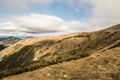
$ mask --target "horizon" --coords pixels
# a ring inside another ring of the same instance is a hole
[[[120,1],[106,0],[107,1],[101,0],[57,0],[10,0],[12,1],[6,0],[0,0],[0,11],[1,9],[0,16],[0,35],[1,37],[10,36],[22,37],[29,36],[47,36],[56,35],[65,34],[73,32],[89,32],[102,29],[107,28],[120,23],[120,9],[119,11],[120,4],[119,6]]]

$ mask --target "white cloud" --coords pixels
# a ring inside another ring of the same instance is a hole
[[[0,22],[0,31],[12,31],[16,30],[16,25],[12,22],[8,21],[6,22]]]
[[[27,0],[0,0],[0,7],[1,7],[5,9],[25,9],[27,6]]]
[[[45,30],[48,31],[46,30],[51,31],[49,30],[53,31],[51,30],[55,31],[53,30],[57,31],[58,29],[58,27],[56,26],[61,25],[62,22],[63,24],[63,20],[57,17],[53,16],[46,15],[42,14],[31,14],[27,16],[17,16],[10,19],[15,23],[17,23],[21,28],[22,26],[25,27],[27,29],[31,30],[35,31],[33,30],[39,30],[37,31],[41,30]],[[64,28],[59,28],[59,30],[63,30],[62,29],[64,30]]]
[[[47,15],[42,14],[38,14],[32,13],[32,14],[25,16],[18,16],[12,17],[8,19],[5,20],[5,22],[1,22],[0,25],[1,29],[0,30],[1,34],[5,33],[4,34],[8,33],[6,34],[11,35],[20,35],[18,36],[22,35],[21,36],[24,34],[25,35],[32,35],[48,33],[60,33],[71,32],[81,30],[87,30],[82,26],[84,26],[83,22],[79,21],[65,21],[58,17]]]
[[[13,9],[24,9],[30,6],[30,5],[34,5],[39,4],[37,5],[47,6],[53,3],[54,2],[63,2],[63,0],[62,1],[60,0],[0,0],[0,6],[7,9],[7,8],[10,9],[10,8]]]
[[[111,26],[117,24],[119,24],[120,22],[120,8],[119,10],[120,6],[120,3],[119,5],[120,1],[120,0],[88,0],[92,2],[91,3],[93,7],[92,11],[92,15],[88,20],[88,24],[93,27],[90,28],[95,30],[96,29],[100,29]]]

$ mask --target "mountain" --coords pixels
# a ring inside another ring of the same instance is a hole
[[[0,41],[7,39],[6,38],[2,38],[1,36]]]
[[[21,40],[20,38],[14,37],[10,36],[12,37],[0,38],[0,41],[2,44],[9,45],[13,44]]]
[[[5,78],[1,79],[4,80],[120,80],[120,47],[116,47],[118,48],[115,48],[108,50],[104,52],[101,52],[97,54],[92,55],[88,57],[82,59],[74,60],[70,61],[57,64],[40,69],[42,68],[40,68],[36,70],[24,73],[18,75],[12,76]]]
[[[7,46],[4,45],[0,45],[0,51],[6,48]]]
[[[19,74],[21,74],[19,75],[8,77],[7,80],[18,80],[18,78],[24,80],[34,80],[32,79],[39,80],[40,78],[43,80],[64,80],[62,79],[71,80],[119,80],[120,78],[120,50],[120,24],[119,24],[112,27],[102,30],[93,32],[80,32],[59,36],[54,36],[50,37],[50,36],[38,38],[27,38],[16,43],[12,45],[4,50],[0,52],[0,68],[1,74],[0,72],[0,77],[6,77],[12,75]],[[3,78],[3,80],[6,80],[6,78]],[[22,72],[27,72],[26,74]],[[30,72],[26,71],[32,71]]]
[[[21,40],[22,39],[14,37],[10,36],[12,37],[0,38],[0,51],[13,44]]]
[[[17,37],[9,36],[7,37],[0,37],[0,41],[7,40],[8,39],[15,38]]]

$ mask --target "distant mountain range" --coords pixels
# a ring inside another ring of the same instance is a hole
[[[1,36],[0,41],[0,51],[11,45],[12,45],[17,42],[21,40],[20,38],[14,37],[8,37],[2,38]]]
[[[65,35],[57,36],[34,38],[27,38],[20,41],[8,47],[0,52],[0,78],[2,78],[2,80],[120,80],[120,24],[119,24],[112,27],[106,29],[93,32],[78,32],[70,34]],[[18,74],[20,75],[15,75]],[[15,76],[10,76],[13,75]]]
[[[0,44],[0,51],[6,48],[7,46]]]

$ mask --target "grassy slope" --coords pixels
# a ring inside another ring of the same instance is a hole
[[[27,72],[19,75],[17,75],[2,79],[3,80],[65,80],[63,79],[68,80],[120,80],[120,47],[116,47],[118,48],[115,48],[99,53],[92,55],[86,58],[75,60],[67,62],[64,62],[60,64],[58,64],[41,69],[36,70],[31,72]]]

